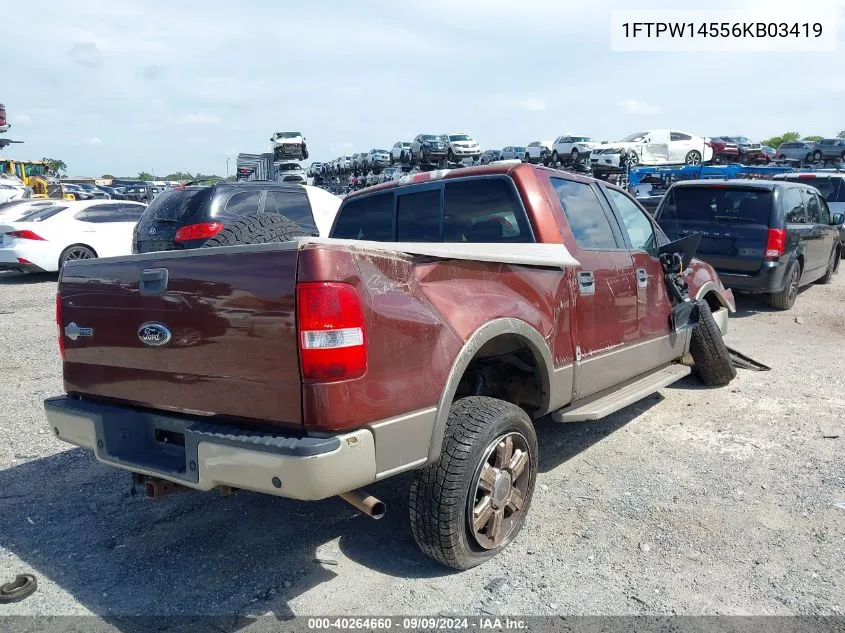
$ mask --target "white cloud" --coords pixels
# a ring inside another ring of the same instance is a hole
[[[98,137],[91,137],[85,142],[88,144],[94,146],[102,145],[103,143],[102,139]]]
[[[214,115],[198,113],[198,114],[189,115],[181,119],[182,123],[194,125],[215,125],[220,123],[220,119]]]
[[[546,105],[545,101],[539,99],[533,98],[529,98],[517,102],[516,106],[521,109],[531,111],[543,111],[546,109]]]
[[[635,98],[628,98],[621,101],[618,106],[630,114],[641,115],[656,115],[660,113],[661,109],[659,106],[651,104],[643,100]]]

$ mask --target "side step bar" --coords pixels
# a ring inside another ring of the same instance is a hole
[[[615,388],[611,391],[598,393],[550,414],[550,418],[556,422],[575,422],[596,420],[611,414],[656,392],[660,389],[690,374],[691,369],[688,365],[673,364],[635,379],[620,387]]]

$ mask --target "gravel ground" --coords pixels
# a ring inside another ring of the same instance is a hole
[[[706,389],[691,377],[600,422],[563,425],[540,421],[541,473],[528,521],[517,541],[495,560],[462,574],[451,574],[427,560],[415,547],[408,527],[405,476],[372,488],[388,505],[388,516],[379,522],[366,518],[340,500],[300,503],[248,493],[225,497],[188,491],[157,502],[130,495],[129,475],[98,464],[90,454],[58,442],[46,431],[41,400],[62,391],[53,312],[55,277],[0,275],[0,579],[31,571],[39,577],[39,591],[24,601],[0,607],[0,614],[262,614],[272,611],[275,615],[488,613],[553,614],[845,614],[845,491],[843,397],[845,326],[845,274],[829,285],[804,289],[793,311],[774,313],[757,300],[740,296],[728,344],[774,368],[768,374],[742,370],[727,389]]]

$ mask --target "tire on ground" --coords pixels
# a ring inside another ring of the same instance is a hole
[[[699,322],[694,326],[691,334],[690,353],[694,362],[694,372],[702,383],[709,386],[724,386],[731,382],[736,375],[736,369],[732,363],[720,329],[713,316],[709,305],[704,301],[699,301]]]
[[[409,502],[411,529],[416,542],[426,555],[446,566],[459,570],[468,569],[484,562],[499,553],[518,535],[528,512],[536,480],[537,464],[537,439],[533,424],[525,411],[513,404],[494,398],[473,396],[460,399],[453,404],[450,410],[441,454],[438,460],[418,472],[411,484]],[[477,543],[469,525],[470,494],[475,494],[474,486],[487,448],[498,438],[510,432],[519,432],[526,441],[528,452],[527,467],[529,480],[520,514],[512,530],[501,542],[491,549],[485,549]]]
[[[202,248],[211,247],[285,242],[310,235],[296,223],[287,217],[274,214],[262,214],[254,215],[225,226],[218,234],[204,242]]]
[[[834,247],[828,262],[825,273],[817,282],[819,284],[828,284],[832,282],[834,276],[838,271],[840,257],[839,248]]]
[[[771,306],[779,310],[788,310],[792,308],[796,301],[797,297],[797,287],[793,289],[793,284],[797,285],[800,280],[802,270],[800,262],[795,262],[789,270],[785,287],[779,292],[769,294],[769,302]]]

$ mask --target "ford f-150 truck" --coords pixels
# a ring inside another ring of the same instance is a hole
[[[509,164],[420,173],[354,193],[343,200],[329,238],[309,237],[287,218],[263,213],[228,226],[202,248],[67,263],[60,276],[56,307],[66,395],[44,401],[49,425],[59,439],[92,450],[100,462],[125,470],[154,497],[179,487],[226,492],[242,489],[306,501],[340,495],[371,516],[381,516],[386,508],[362,487],[413,469],[409,503],[412,534],[425,553],[445,565],[461,570],[488,560],[513,540],[525,520],[537,476],[538,445],[532,421],[545,415],[558,422],[598,420],[695,371],[707,385],[725,385],[736,375],[722,338],[735,302],[709,264],[687,257],[666,258],[672,245],[652,219],[627,192],[592,179],[529,164]],[[686,301],[698,307],[698,319],[680,319],[673,287],[685,288]]]

